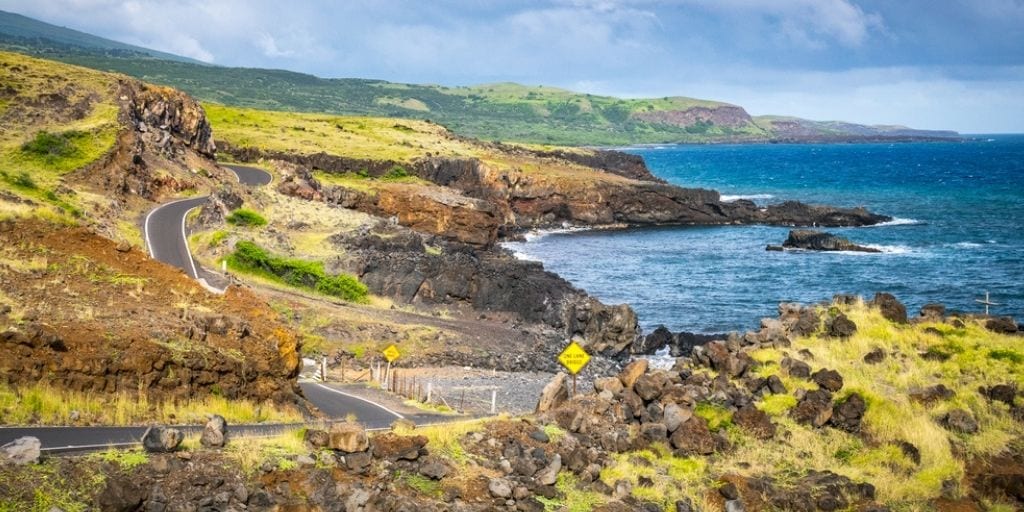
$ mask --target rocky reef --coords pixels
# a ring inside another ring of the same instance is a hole
[[[857,252],[880,253],[880,249],[858,245],[845,238],[830,233],[813,230],[791,230],[787,238],[781,246],[769,245],[766,250],[773,251],[778,251],[786,249],[801,249],[815,251],[852,251]]]

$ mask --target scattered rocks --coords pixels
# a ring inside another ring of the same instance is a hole
[[[821,369],[811,376],[812,380],[822,388],[832,392],[836,392],[842,389],[844,384],[842,376],[836,370]]]
[[[41,455],[41,443],[38,438],[28,436],[15,439],[15,440],[0,447],[0,463],[6,464],[21,465],[33,464],[38,463]]]
[[[893,323],[902,324],[907,324],[908,322],[906,307],[891,294],[880,292],[874,295],[874,299],[869,304],[879,308],[882,316]]]
[[[536,474],[535,478],[539,484],[547,486],[554,485],[557,480],[557,477],[562,468],[562,460],[560,455],[556,453],[552,458],[550,463]]]
[[[650,401],[659,396],[664,388],[668,383],[668,377],[665,373],[658,371],[646,373],[637,378],[633,387],[635,392],[645,401]]]
[[[226,444],[227,438],[227,422],[221,415],[209,415],[209,419],[205,426],[200,438],[200,442],[202,446],[210,448],[221,448]]]
[[[1015,384],[1000,384],[989,387],[983,387],[978,390],[982,395],[990,400],[1004,403],[1010,406],[1014,405],[1015,400],[1017,393],[1017,388]]]
[[[965,434],[974,434],[979,430],[979,426],[977,422],[969,412],[961,409],[955,409],[948,412],[942,419],[942,425],[952,431]]]
[[[145,451],[151,453],[166,453],[173,452],[180,444],[184,438],[184,434],[178,429],[166,427],[151,427],[146,430],[142,437],[142,443]]]
[[[419,466],[419,473],[428,478],[435,480],[439,480],[447,476],[450,471],[447,465],[439,459],[435,457],[429,457]]]
[[[369,447],[369,440],[366,431],[362,426],[355,423],[335,423],[330,430],[328,447],[334,450],[350,454],[365,452]]]

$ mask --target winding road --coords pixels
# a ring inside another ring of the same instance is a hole
[[[215,279],[216,274],[206,271],[196,264],[188,248],[185,220],[189,212],[205,203],[208,196],[170,201],[152,210],[144,221],[144,235],[149,253],[153,258],[181,269],[213,293],[224,292],[208,283],[207,278]],[[146,426],[118,427],[69,427],[0,427],[0,446],[23,436],[32,436],[40,439],[44,452],[54,453],[84,451],[138,445]],[[368,429],[387,429],[392,422],[405,416],[383,405],[348,393],[340,386],[302,381],[300,385],[306,398],[332,420],[343,419],[353,414]],[[272,182],[272,175],[258,168],[235,165],[226,165],[245,186],[263,186]],[[268,436],[299,425],[241,425],[231,428],[232,435],[247,435]],[[444,417],[424,414],[406,418],[420,424],[438,421]],[[179,426],[186,435],[200,431],[202,426]]]

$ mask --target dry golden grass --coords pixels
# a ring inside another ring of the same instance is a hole
[[[896,325],[884,319],[878,310],[859,304],[841,309],[858,325],[858,332],[847,341],[832,340],[816,336],[798,339],[785,352],[793,354],[805,348],[813,354],[812,369],[827,368],[838,370],[845,383],[839,399],[855,391],[865,397],[868,407],[863,424],[863,438],[830,428],[816,429],[794,423],[785,413],[796,402],[788,397],[772,397],[758,405],[780,426],[780,434],[770,444],[737,435],[735,452],[712,463],[712,473],[734,472],[744,474],[797,474],[807,469],[832,470],[856,480],[870,482],[877,487],[879,500],[900,509],[917,510],[939,495],[943,480],[962,478],[965,457],[993,455],[1006,450],[1012,440],[1024,436],[1024,427],[1011,419],[1006,405],[987,401],[977,391],[979,387],[1012,382],[1024,387],[1024,363],[1013,361],[1013,354],[1022,354],[1018,338],[992,333],[973,320],[962,329],[943,324]],[[939,425],[942,415],[955,407],[966,409],[979,421],[980,431],[973,435],[952,433]],[[955,398],[926,405],[910,400],[909,393],[912,389],[941,383],[957,392]],[[783,350],[763,349],[750,353],[762,366],[755,373],[765,376],[778,373]],[[899,441],[910,442],[920,450],[921,464],[917,467],[898,449]],[[878,347],[890,354],[881,364],[863,364],[863,356]],[[789,390],[816,387],[804,380],[783,378]],[[947,353],[950,359],[942,362],[921,357],[929,351]],[[955,444],[964,455],[955,455]],[[926,332],[927,327],[942,333]]]
[[[39,424],[44,425],[62,425],[77,424],[72,418],[76,412],[79,418],[77,423],[85,423],[97,425],[128,425],[155,422],[181,424],[205,423],[207,414],[218,414],[224,417],[231,423],[290,423],[303,421],[302,416],[295,408],[256,403],[246,400],[231,400],[215,396],[185,401],[150,402],[144,393],[137,394],[123,393],[116,394],[75,392],[57,388],[44,383],[39,383],[29,386],[11,386],[0,383],[0,424],[7,425]]]

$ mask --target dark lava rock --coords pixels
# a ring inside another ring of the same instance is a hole
[[[883,317],[894,323],[900,324],[904,324],[908,323],[906,307],[892,295],[888,293],[877,293],[870,304],[879,308]]]
[[[781,368],[790,376],[796,378],[801,378],[806,379],[810,377],[810,366],[806,363],[802,361],[784,356],[780,364]]]
[[[857,393],[853,393],[847,399],[833,407],[833,412],[830,422],[835,427],[848,432],[855,433],[860,432],[861,424],[867,405],[863,398]]]
[[[1010,406],[1013,406],[1017,392],[1016,386],[1011,384],[1000,384],[986,388],[982,387],[979,390],[982,395],[991,400],[1002,402]]]
[[[781,379],[778,375],[772,375],[767,378],[767,386],[771,393],[776,394],[784,394],[788,391]]]
[[[719,488],[719,492],[722,496],[728,500],[732,500],[739,499],[740,495],[739,491],[734,483],[728,482],[720,487]]]
[[[944,319],[946,312],[946,308],[943,304],[935,303],[928,303],[921,307],[919,318],[924,321],[940,322]]]
[[[328,446],[330,441],[330,437],[327,431],[316,429],[307,429],[304,434],[304,441],[314,448],[323,448]]]
[[[209,420],[205,426],[200,439],[201,446],[218,448],[224,446],[227,440],[227,422],[221,415],[210,415]]]
[[[651,334],[643,337],[638,337],[632,346],[632,353],[637,354],[652,354],[661,349],[673,343],[674,337],[672,333],[663,324],[654,330]]]
[[[822,390],[813,390],[807,392],[805,396],[790,412],[790,416],[799,423],[804,424],[810,424],[817,427],[823,426],[831,419],[833,412],[833,408],[831,400],[831,395],[828,391]]]
[[[943,426],[952,431],[967,434],[972,434],[977,432],[979,428],[977,421],[972,417],[970,413],[961,409],[954,409],[946,414],[942,420]]]
[[[419,471],[420,474],[428,478],[435,480],[440,480],[449,474],[449,469],[441,460],[434,457],[430,457],[423,462],[420,466]]]
[[[913,400],[918,402],[927,404],[941,400],[947,400],[955,396],[955,392],[942,384],[938,384],[924,388],[912,389],[909,393],[909,397]]]
[[[840,313],[831,321],[828,327],[828,336],[845,339],[856,333],[858,326],[844,314]]]
[[[694,416],[678,427],[671,437],[671,442],[674,447],[689,454],[694,454],[707,455],[714,452],[716,444],[714,439],[708,427],[706,420],[698,416]]]
[[[147,497],[147,493],[134,482],[131,475],[114,472],[107,476],[105,485],[102,491],[96,498],[96,503],[98,510],[118,512],[132,512],[138,510]]]
[[[144,450],[151,453],[163,453],[175,451],[183,440],[184,435],[180,430],[166,427],[149,427],[143,435],[142,442]]]
[[[921,461],[921,457],[919,449],[911,443],[906,441],[900,441],[898,445],[903,454],[909,459],[914,462],[915,465],[920,465]]]
[[[832,392],[836,392],[842,389],[843,385],[844,385],[842,376],[837,371],[833,370],[822,369],[812,374],[812,380],[822,388]]]
[[[812,230],[791,230],[787,239],[782,246],[786,248],[795,248],[819,251],[851,251],[875,253],[881,252],[880,250],[862,246],[852,243],[847,239],[830,233]]]
[[[748,405],[736,411],[733,416],[733,423],[746,431],[758,439],[765,440],[772,438],[776,432],[776,427],[771,421],[767,414],[751,405]]]
[[[869,364],[877,364],[883,361],[886,357],[885,351],[880,348],[875,348],[864,356],[863,361]]]
[[[418,459],[421,454],[425,453],[424,449],[428,441],[426,437],[417,435],[413,436],[402,436],[389,432],[375,435],[371,440],[371,444],[374,456],[392,461],[396,461],[401,459],[410,461]]]
[[[1005,316],[1003,317],[994,317],[986,321],[985,328],[993,332],[1005,334],[1013,334],[1018,332],[1018,326],[1012,317]]]

